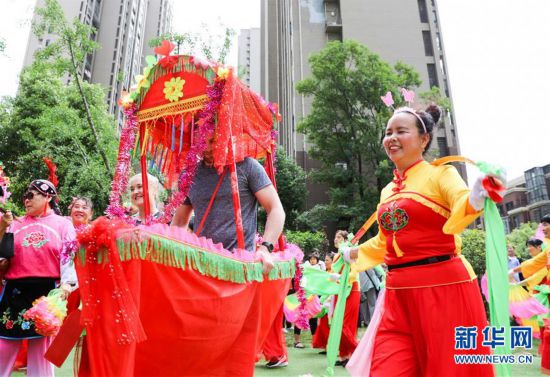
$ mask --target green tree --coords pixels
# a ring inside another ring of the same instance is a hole
[[[12,100],[4,100],[0,109],[9,109],[0,112],[0,160],[4,162],[8,175],[12,177],[12,191],[16,200],[20,198],[29,182],[33,179],[47,177],[47,170],[42,160],[43,157],[50,157],[58,167],[59,188],[62,206],[68,205],[73,195],[88,195],[93,199],[97,208],[104,208],[107,204],[110,185],[110,177],[95,146],[95,139],[87,124],[85,111],[80,95],[80,90],[74,85],[65,85],[59,72],[56,67],[39,61],[24,70],[21,75],[18,95]],[[103,90],[100,86],[82,82],[82,89],[87,97],[89,110],[96,126],[100,143],[104,149],[107,157],[111,163],[116,159],[117,142],[113,118],[107,114]]]
[[[276,182],[280,198],[286,213],[285,229],[295,230],[296,226],[295,222],[297,217],[304,208],[307,192],[305,180],[305,173],[301,167],[297,165],[294,161],[287,156],[283,148],[279,147],[277,150],[276,173]]]
[[[310,253],[315,249],[319,250],[323,254],[327,252],[329,243],[324,232],[319,231],[315,232],[305,231],[286,231],[285,234],[288,242],[293,243],[299,246],[306,256]]]
[[[461,234],[462,242],[462,253],[471,264],[476,274],[480,278],[485,272],[485,231],[474,229],[467,229]]]
[[[4,39],[5,38],[0,37],[0,54],[3,53],[6,47],[6,43]]]
[[[61,72],[68,73],[78,89],[78,94],[84,110],[85,119],[94,141],[93,147],[97,150],[105,166],[107,173],[112,179],[113,175],[109,158],[101,143],[101,138],[95,122],[84,85],[80,75],[84,68],[85,59],[99,46],[94,39],[96,32],[94,28],[82,23],[76,17],[71,23],[66,20],[63,10],[57,0],[45,0],[45,7],[36,9],[36,13],[39,17],[33,25],[33,31],[37,37],[41,37],[46,33],[55,36],[54,40],[47,46],[37,52],[36,59],[43,62],[50,62]]]
[[[514,229],[511,233],[507,235],[507,240],[509,244],[513,246],[516,253],[522,260],[526,260],[530,258],[526,245],[527,240],[533,237],[536,231],[538,224],[534,222],[522,223],[519,228]]]
[[[310,174],[312,178],[329,185],[329,202],[325,207],[319,206],[313,210],[337,222],[340,229],[356,229],[375,208],[379,198],[379,192],[391,178],[391,168],[380,142],[382,138],[386,121],[389,117],[390,113],[379,97],[388,91],[392,91],[398,100],[398,87],[414,88],[420,84],[419,75],[409,66],[402,63],[391,66],[366,47],[352,40],[342,42],[336,41],[328,43],[326,47],[318,53],[311,56],[309,60],[312,76],[299,82],[296,87],[298,93],[313,98],[312,109],[309,115],[299,122],[298,131],[304,133],[312,146],[309,152],[310,156],[322,163],[322,167]],[[310,218],[309,213],[303,215],[302,220]],[[312,228],[314,224],[310,223],[308,227]]]
[[[305,173],[301,167],[297,165],[294,161],[287,156],[283,148],[279,146],[276,151],[277,157],[275,166],[276,168],[276,173],[275,177],[279,196],[286,214],[285,225],[285,229],[290,230],[297,230],[296,219],[303,210],[307,193],[305,181]],[[262,207],[259,210],[258,222],[262,230],[266,219],[266,214]]]
[[[448,112],[452,111],[452,104],[451,100],[443,95],[440,88],[436,87],[432,87],[429,91],[425,92],[419,94],[419,97],[427,104],[431,103],[435,103],[441,107],[444,111]]]

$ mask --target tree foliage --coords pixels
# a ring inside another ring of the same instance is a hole
[[[287,156],[283,148],[279,147],[277,150],[276,173],[276,181],[278,192],[286,214],[285,228],[294,230],[296,227],[296,218],[301,213],[304,208],[307,192],[305,180],[305,171]]]
[[[401,63],[391,66],[366,47],[352,40],[342,42],[336,41],[328,43],[326,47],[318,53],[311,56],[309,60],[312,76],[297,83],[296,89],[302,95],[313,98],[311,113],[298,123],[298,131],[304,133],[311,146],[309,153],[311,157],[321,162],[323,166],[312,173],[312,178],[329,185],[329,203],[325,206],[319,206],[301,217],[305,221],[305,225],[315,229],[315,224],[306,222],[311,212],[316,212],[327,218],[335,219],[340,229],[356,229],[375,208],[379,198],[380,191],[391,178],[391,168],[380,142],[383,136],[385,125],[390,113],[379,97],[388,91],[392,91],[395,99],[399,98],[398,87],[414,88],[420,84],[419,75],[408,65]]]
[[[513,246],[516,253],[522,260],[526,260],[530,258],[526,245],[526,241],[533,237],[536,231],[538,224],[534,222],[522,223],[519,228],[514,229],[511,233],[507,235],[507,240],[509,244]]]
[[[42,37],[46,32],[54,37],[53,41],[47,46],[37,51],[35,58],[41,62],[48,62],[60,72],[68,74],[76,85],[79,97],[83,107],[86,123],[89,128],[94,139],[94,147],[99,154],[109,177],[114,178],[107,153],[103,148],[98,130],[94,120],[85,88],[80,76],[84,69],[84,60],[94,52],[99,46],[94,39],[96,29],[81,22],[76,17],[71,23],[66,20],[63,10],[57,0],[45,0],[45,7],[36,9],[37,20],[33,25],[33,31],[38,38]]]
[[[285,232],[286,237],[287,241],[295,244],[299,246],[306,256],[306,257],[315,249],[324,254],[328,251],[328,247],[329,243],[324,232],[319,231],[315,232],[305,231],[289,231],[291,230]]]
[[[8,108],[0,118],[0,159],[6,166],[7,173],[12,179],[12,190],[15,200],[20,199],[30,180],[48,177],[47,168],[41,159],[49,156],[58,167],[59,188],[62,207],[70,202],[72,196],[87,195],[93,199],[97,208],[103,209],[107,203],[110,186],[110,179],[95,146],[95,140],[88,126],[79,91],[74,85],[65,85],[56,69],[48,64],[37,62],[23,71],[20,77],[19,92],[13,100],[4,100],[0,108]],[[99,86],[83,82],[82,86],[89,101],[89,108],[100,137],[99,141],[106,152],[111,164],[116,159],[117,140],[112,117],[107,113],[103,89]]]
[[[95,202],[96,212],[100,212],[107,204],[112,172],[110,168],[116,159],[117,141],[114,119],[107,112],[104,89],[100,86],[83,82],[80,77],[85,59],[98,46],[91,38],[95,30],[75,20],[71,23],[66,21],[62,10],[56,0],[46,0],[44,8],[37,9],[38,18],[32,29],[39,37],[46,32],[54,37],[51,43],[36,53],[34,63],[24,69],[20,76],[19,89],[16,97],[12,99],[3,98],[0,104],[0,160],[4,162],[7,175],[12,178],[13,203],[18,203],[30,180],[49,177],[42,157],[49,157],[57,165],[58,187],[62,208],[70,202],[73,195],[89,195]]]
[[[278,147],[277,151],[276,168],[276,173],[275,177],[278,193],[282,204],[286,214],[285,225],[285,229],[290,230],[297,230],[296,219],[303,210],[306,198],[307,192],[305,181],[305,173],[301,167],[288,157],[282,147]],[[266,219],[266,215],[264,210],[260,207],[258,222],[262,230]]]
[[[471,264],[477,276],[480,277],[485,273],[485,232],[477,229],[467,229],[461,234],[462,242],[462,253]]]

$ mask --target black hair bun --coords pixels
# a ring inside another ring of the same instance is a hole
[[[442,111],[440,107],[434,104],[430,104],[425,110],[426,113],[430,114],[434,122],[434,124],[437,124],[441,117],[442,113]]]

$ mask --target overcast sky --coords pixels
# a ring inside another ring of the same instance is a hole
[[[515,178],[531,167],[550,164],[550,124],[544,110],[550,106],[550,0],[438,0],[439,12],[454,104],[459,140],[462,154],[475,160],[482,160],[501,164],[507,168],[509,178]],[[201,31],[205,23],[212,34],[221,34],[224,26],[239,29],[260,26],[260,0],[234,0],[230,1],[212,0],[191,1],[174,0],[174,31]],[[0,95],[14,95],[17,85],[17,77],[22,65],[34,0],[0,0],[0,36],[7,41],[7,51],[0,58]],[[236,38],[228,62],[233,65],[237,64]]]

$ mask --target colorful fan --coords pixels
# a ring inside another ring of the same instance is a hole
[[[299,311],[300,306],[300,302],[296,294],[292,294],[287,296],[286,296],[283,308],[285,317],[288,322],[295,324],[299,323],[298,319],[300,314]],[[309,295],[306,300],[305,310],[307,314],[308,318],[312,318],[316,316],[320,313],[322,309],[320,301],[318,296],[314,295]]]
[[[509,290],[509,314],[519,319],[526,319],[543,314],[549,313],[550,311],[547,307],[540,303],[540,302],[521,286],[517,285],[510,285]],[[486,299],[488,299],[488,292],[487,275],[483,275],[481,282],[482,291]]]

